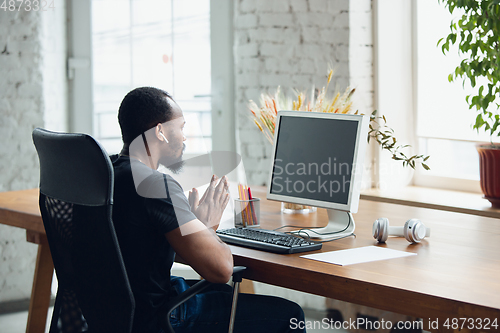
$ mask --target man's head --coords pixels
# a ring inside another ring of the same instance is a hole
[[[118,118],[122,133],[122,137],[124,145],[124,152],[131,155],[142,155],[141,152],[129,152],[129,148],[134,140],[138,139],[144,141],[144,145],[147,151],[147,155],[154,160],[151,166],[157,167],[158,162],[164,165],[173,171],[178,171],[182,163],[174,164],[181,161],[185,138],[182,132],[185,122],[183,116],[182,111],[167,92],[156,88],[148,87],[141,87],[133,90],[125,96],[120,106],[118,114]]]
[[[123,99],[119,108],[118,118],[122,133],[122,138],[124,145],[129,145],[138,136],[160,123],[165,123],[173,118],[173,111],[169,101],[172,97],[165,91],[151,87],[140,87],[129,92]]]

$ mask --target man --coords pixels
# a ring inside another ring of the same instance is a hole
[[[207,190],[201,198],[195,188],[189,194],[189,199],[184,195],[181,186],[171,177],[156,171],[160,163],[176,173],[182,165],[181,159],[186,138],[183,133],[185,121],[181,110],[168,93],[155,88],[146,87],[133,90],[127,94],[120,105],[118,117],[124,145],[121,154],[113,159],[115,182],[113,218],[120,246],[136,303],[133,333],[161,332],[158,322],[159,310],[173,293],[179,293],[188,288],[188,283],[180,278],[172,278],[169,273],[176,253],[204,278],[211,282],[220,283],[207,292],[201,293],[173,312],[170,320],[177,332],[224,332],[228,331],[231,302],[231,288],[224,284],[231,278],[233,259],[229,247],[218,238],[215,232],[229,199],[227,178],[213,176]],[[280,298],[258,295],[240,294],[234,332],[291,332],[290,323],[292,319],[299,321],[304,320],[303,310],[296,304]]]

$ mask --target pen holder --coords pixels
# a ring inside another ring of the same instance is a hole
[[[234,219],[235,227],[239,228],[254,227],[260,227],[260,198],[254,198],[250,200],[234,199]]]

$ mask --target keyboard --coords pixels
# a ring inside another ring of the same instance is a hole
[[[240,228],[232,228],[230,229],[217,230],[217,233],[220,239],[226,243],[255,249],[270,252],[286,254],[310,251],[321,249],[322,243],[316,242],[280,232],[262,229]]]

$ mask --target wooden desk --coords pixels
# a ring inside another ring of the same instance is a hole
[[[25,229],[27,233],[27,241],[38,244],[38,249],[30,302],[26,332],[29,333],[41,333],[45,332],[48,310],[50,301],[53,272],[54,269],[49,247],[46,236],[38,205],[39,192],[37,188],[31,190],[4,192],[0,193],[0,223]]]
[[[235,264],[248,266],[246,278],[253,280],[417,317],[424,319],[424,329],[429,330],[428,322],[438,319],[441,326],[447,318],[488,318],[500,324],[500,220],[491,218],[362,200],[358,213],[354,215],[357,236],[324,244],[322,251],[330,251],[376,244],[371,234],[372,223],[378,217],[388,217],[393,225],[402,225],[408,218],[420,218],[432,231],[432,236],[420,244],[411,245],[403,238],[389,238],[386,247],[398,250],[416,252],[417,256],[342,267],[300,258],[300,254],[280,255],[232,246]],[[40,239],[44,236],[39,215],[36,190],[0,193],[0,223],[21,227]],[[320,226],[326,223],[326,212],[319,208],[317,213],[306,215],[281,215],[279,203],[261,200],[261,226],[269,229],[288,224],[310,226]],[[37,298],[43,288],[49,288],[36,283],[41,275],[47,275],[46,268],[52,269],[52,261],[39,251],[32,298]],[[34,306],[30,310],[30,322],[38,322],[43,311]],[[254,188],[255,197],[265,198],[265,190]],[[44,332],[38,329],[28,327],[27,332]],[[491,329],[485,332],[500,331],[500,329]],[[442,327],[438,331],[450,332]],[[46,248],[43,241],[39,248]]]
[[[500,328],[500,220],[463,214],[370,201],[361,200],[358,213],[354,215],[357,236],[323,244],[322,252],[372,245],[377,244],[372,235],[372,224],[377,217],[387,217],[393,225],[402,225],[408,218],[419,218],[432,230],[431,237],[420,244],[411,245],[403,238],[389,238],[385,247],[417,253],[417,256],[348,266],[343,267],[301,258],[300,254],[278,255],[232,246],[236,264],[249,267],[249,279],[389,311],[421,318],[425,321],[437,319],[442,323],[448,318],[496,318]],[[279,214],[279,203],[263,200],[261,204],[261,226],[268,229],[288,224],[309,226],[314,225],[323,226],[327,222],[326,211],[321,209],[307,217]],[[256,197],[265,198],[265,189],[253,190]]]

